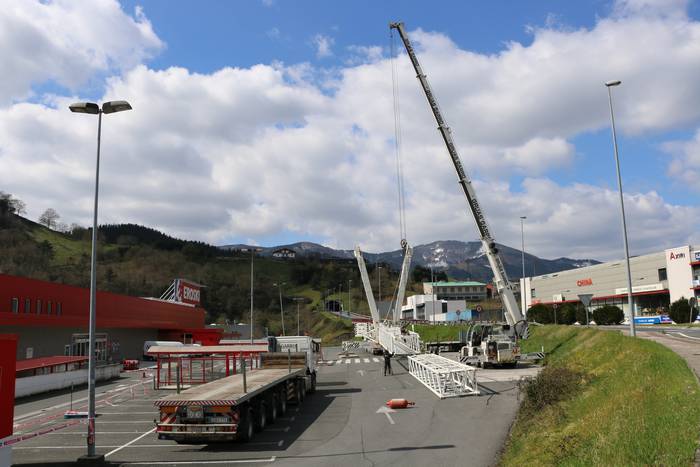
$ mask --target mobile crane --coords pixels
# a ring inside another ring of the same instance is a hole
[[[458,176],[458,181],[464,193],[471,213],[476,223],[482,245],[494,275],[494,283],[503,303],[507,323],[495,326],[488,326],[488,334],[471,332],[468,344],[462,351],[467,362],[500,364],[501,363],[513,364],[518,362],[512,355],[519,355],[517,340],[528,337],[528,324],[520,310],[514,295],[513,286],[509,281],[495,242],[488,225],[483,211],[471,182],[464,169],[452,137],[451,131],[444,118],[406,32],[402,22],[390,23],[390,30],[396,30],[401,38],[436,121],[441,135]],[[503,358],[499,357],[503,352]]]

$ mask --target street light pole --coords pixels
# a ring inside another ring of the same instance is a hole
[[[524,281],[525,275],[525,261],[524,240],[524,226],[523,221],[528,218],[525,216],[520,216],[521,232],[521,242],[522,264],[522,277]]]
[[[296,297],[292,299],[297,302],[297,336],[300,336],[300,311],[299,306],[300,301],[302,301],[305,299],[302,297]]]
[[[608,91],[613,143],[620,200],[621,215],[625,256],[627,271],[628,293],[628,298],[630,321],[630,336],[636,336],[636,332],[634,318],[635,317],[632,290],[632,283],[626,222],[622,184],[616,135],[611,88],[621,84],[621,80],[614,80],[604,83]]]
[[[257,251],[262,251],[258,248],[251,248],[251,259],[250,282],[250,341],[253,345],[254,337],[254,300],[254,256]]]
[[[435,322],[435,297],[436,299],[435,291],[434,274],[432,265],[430,266],[431,276],[431,291],[432,313],[432,323],[434,326]]]
[[[97,147],[95,184],[91,254],[90,291],[89,314],[88,381],[88,411],[87,444],[87,459],[104,459],[103,455],[97,456],[95,449],[95,410],[96,354],[95,334],[96,330],[96,278],[98,211],[99,178],[100,166],[101,132],[102,115],[133,109],[127,101],[110,101],[103,104],[101,109],[97,104],[89,102],[74,103],[68,108],[75,113],[98,114]]]
[[[348,280],[348,308],[347,312],[349,317],[351,310],[351,287],[352,279]]]
[[[283,336],[286,336],[285,330],[284,317],[283,306],[281,290],[282,285],[284,285],[287,283],[276,283],[272,286],[277,286],[279,290],[279,298],[282,328],[282,332]]]

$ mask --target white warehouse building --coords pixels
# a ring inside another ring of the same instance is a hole
[[[669,304],[681,298],[688,298],[700,295],[700,250],[686,245],[650,254],[630,258],[630,265],[632,280],[632,292],[636,315],[654,315],[668,310]],[[628,316],[630,307],[627,301],[627,278],[625,261],[623,259],[586,267],[520,279],[521,301],[522,309],[526,310],[538,303],[549,305],[580,302],[579,294],[592,294],[591,310],[608,304],[619,306]]]
[[[402,319],[407,320],[423,320],[440,322],[449,321],[448,317],[458,312],[463,312],[467,310],[466,300],[445,300],[437,299],[435,295],[420,294],[407,297],[406,301],[407,305],[402,306]]]

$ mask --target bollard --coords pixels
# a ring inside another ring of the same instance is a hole
[[[243,378],[243,392],[247,394],[247,389],[246,370],[246,361],[244,357],[241,362],[241,367]]]
[[[179,363],[176,370],[176,390],[177,394],[180,394],[180,383],[181,371]]]

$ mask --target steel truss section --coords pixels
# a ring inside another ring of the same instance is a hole
[[[460,363],[435,354],[421,354],[408,357],[409,373],[423,384],[440,398],[455,397],[480,394],[477,381],[475,368]]]
[[[402,332],[401,327],[396,325],[380,323],[378,330],[378,339],[381,346],[392,354],[403,355],[412,355],[420,353],[420,348],[421,344],[420,337],[417,333],[409,331],[407,332]]]

